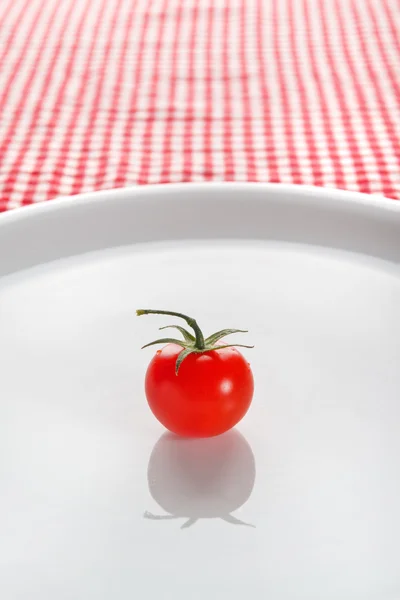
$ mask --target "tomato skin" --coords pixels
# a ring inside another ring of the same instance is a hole
[[[145,382],[145,389],[148,403],[155,417],[171,432],[184,437],[209,437],[219,435],[230,429],[240,421],[246,413],[251,403],[254,389],[254,380],[249,364],[239,351],[232,347],[191,354],[182,362],[177,376],[175,372],[176,359],[183,348],[174,344],[168,344],[156,353],[148,367]]]

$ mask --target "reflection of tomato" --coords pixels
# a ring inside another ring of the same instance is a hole
[[[249,499],[254,486],[256,473],[254,456],[247,440],[234,428],[224,435],[207,439],[185,439],[165,432],[154,446],[148,465],[148,480],[149,490],[153,498],[166,514],[155,514],[145,511],[145,518],[157,521],[185,518],[184,529],[201,519],[208,518],[219,518],[231,524],[247,525],[231,513],[238,510]]]
[[[218,345],[221,338],[238,330],[224,330],[204,340],[202,334],[199,342],[197,322],[184,316],[189,321],[196,334],[196,338],[187,332],[183,341],[166,338],[158,342],[173,341],[158,351],[150,363],[146,375],[145,388],[149,406],[159,421],[169,430],[179,435],[189,437],[206,437],[218,435],[228,430],[241,420],[249,408],[252,399],[254,387],[252,372],[249,365],[241,353],[231,345]],[[139,315],[154,311],[138,311]]]

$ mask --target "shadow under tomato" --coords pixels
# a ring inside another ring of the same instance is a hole
[[[184,439],[169,433],[163,434],[154,447],[148,465],[148,484],[151,495],[158,504],[167,514],[158,515],[148,512],[143,513],[145,518],[155,521],[159,521],[183,518],[186,520],[181,528],[188,528],[203,518],[219,518],[231,524],[255,527],[233,516],[232,512],[238,509],[248,500],[254,487],[256,472],[254,455],[247,441],[237,430],[232,430],[222,435],[213,438],[193,439]]]

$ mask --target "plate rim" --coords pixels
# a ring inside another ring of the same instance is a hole
[[[310,244],[322,247],[332,247],[385,259],[400,265],[400,203],[393,200],[342,190],[329,190],[319,187],[288,184],[233,182],[201,182],[127,187],[62,197],[11,211],[0,216],[0,277],[58,259],[111,247],[143,242],[191,239],[270,239]]]
[[[62,196],[9,210],[0,214],[0,228],[8,224],[54,213],[60,210],[75,209],[110,201],[110,195],[119,199],[132,202],[140,197],[174,191],[178,192],[187,191],[213,190],[240,191],[246,192],[253,189],[264,190],[267,195],[276,194],[281,196],[288,195],[296,197],[304,201],[327,200],[334,203],[338,209],[355,205],[360,209],[368,210],[372,208],[380,209],[384,212],[392,212],[400,214],[400,201],[382,196],[341,189],[309,185],[261,182],[208,182],[197,182],[137,185],[86,192],[74,195]]]

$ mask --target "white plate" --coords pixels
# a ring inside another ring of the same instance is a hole
[[[128,189],[98,193],[6,214],[0,218],[0,595],[3,600],[239,600],[397,600],[400,593],[400,205],[355,194],[289,186],[209,184]],[[256,349],[247,351],[257,384],[252,408],[236,430],[220,438],[192,442],[170,438],[149,412],[143,390],[145,368],[154,350],[139,350],[167,320],[156,317],[135,318],[136,307],[164,308],[191,313],[207,331],[228,327],[249,328],[247,339]]]

